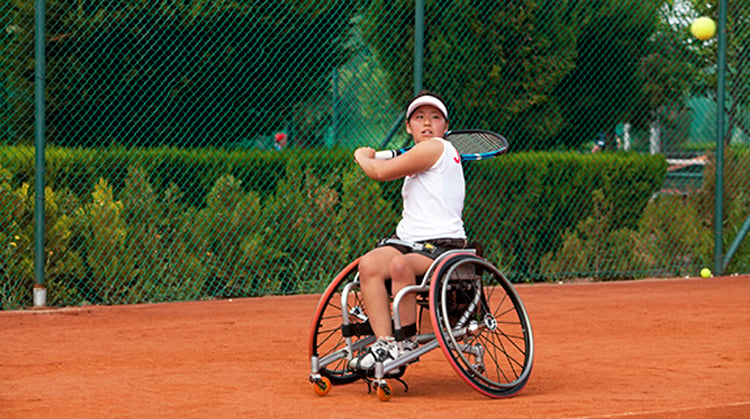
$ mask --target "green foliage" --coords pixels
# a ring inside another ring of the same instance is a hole
[[[723,250],[727,250],[737,236],[743,223],[750,215],[750,206],[748,202],[750,195],[750,178],[747,174],[750,163],[750,149],[739,147],[729,147],[725,149],[724,164],[723,198],[724,218]],[[709,161],[704,170],[704,187],[690,197],[692,205],[698,209],[700,223],[713,231],[716,202],[716,158],[715,154],[709,154]],[[750,259],[747,251],[750,247],[750,236],[745,238],[730,264],[729,271],[738,266],[745,266]]]
[[[682,31],[670,25],[671,17],[666,15],[664,2],[656,0],[640,1],[603,0],[582,2],[560,0],[553,5],[531,1],[509,2],[476,1],[468,2],[425,2],[425,24],[424,85],[442,92],[452,105],[453,126],[496,129],[514,140],[513,150],[575,149],[603,133],[613,141],[615,125],[628,121],[640,130],[656,121],[673,148],[683,141],[689,115],[684,100],[687,93],[703,80],[698,59]],[[387,2],[380,0],[370,2],[362,20],[363,36],[385,70],[387,90],[393,103],[404,103],[412,90],[412,79],[402,75],[412,73],[414,48],[413,3],[408,1]]]
[[[662,156],[646,156],[624,153],[608,153],[589,155],[570,153],[516,153],[494,160],[473,164],[466,169],[468,179],[465,217],[469,236],[483,243],[492,252],[497,252],[498,264],[513,264],[508,271],[514,279],[532,280],[541,277],[545,267],[539,263],[542,256],[559,248],[565,240],[564,232],[574,228],[596,210],[593,192],[599,190],[603,200],[608,202],[608,223],[603,227],[607,233],[624,228],[636,228],[650,196],[660,188],[666,176],[666,164]]]
[[[727,132],[731,133],[738,129],[744,133],[745,139],[750,133],[750,119],[748,110],[750,109],[750,55],[747,47],[750,43],[750,2],[744,1],[727,1],[726,42],[726,91],[727,101],[726,106],[727,114],[726,118]],[[695,49],[705,74],[703,82],[697,86],[712,98],[717,89],[719,72],[715,71],[719,49],[718,36],[706,42],[697,42]],[[719,12],[718,2],[712,1],[690,0],[696,16],[707,16],[719,23]],[[727,135],[725,139],[726,144],[730,142],[731,136]]]
[[[30,219],[30,211],[27,205],[26,192],[28,188],[13,190],[10,185],[11,173],[0,166],[0,300],[2,307],[15,306],[30,294],[33,281],[33,260],[30,256],[33,245],[33,230],[29,231]]]
[[[309,168],[292,165],[285,179],[280,182],[276,195],[269,200],[264,216],[266,225],[280,227],[284,234],[269,234],[267,244],[280,250],[283,255],[281,269],[277,274],[279,293],[294,293],[299,284],[324,284],[329,275],[345,262],[339,252],[339,242],[336,225],[336,212],[340,204],[340,196],[335,187],[335,182],[331,180],[323,181]]]
[[[573,68],[576,55],[576,33],[572,30],[560,30],[570,22],[575,7],[567,1],[553,8],[535,1],[507,2],[480,1],[474,2],[433,2],[425,4],[426,51],[424,67],[425,86],[439,91],[450,101],[453,125],[476,128],[490,128],[525,141],[512,143],[514,148],[526,149],[541,145],[543,139],[559,131],[563,122],[560,118],[559,104],[552,95],[555,87]],[[405,103],[411,91],[411,79],[402,76],[410,73],[414,48],[413,3],[409,1],[390,2],[379,0],[370,3],[362,22],[363,34],[388,74],[387,85],[390,96],[395,103]],[[534,124],[522,123],[532,119]]]
[[[726,225],[727,227],[724,232],[726,239],[724,248],[727,252],[729,248],[738,238],[741,228],[750,216],[750,192],[745,191],[739,194],[734,201],[728,202],[727,215],[727,219],[730,220]],[[739,244],[735,252],[726,269],[726,272],[741,272],[744,267],[750,266],[750,234],[747,234]]]
[[[652,110],[659,103],[645,108],[642,102],[648,98],[643,96],[643,79],[639,76],[641,69],[639,65],[650,51],[651,39],[656,31],[659,20],[658,8],[662,2],[646,1],[639,2],[637,8],[630,2],[585,2],[583,7],[587,11],[580,27],[580,34],[577,38],[577,54],[574,70],[567,74],[556,89],[555,95],[561,103],[565,103],[562,114],[566,124],[565,128],[554,141],[574,148],[586,141],[591,141],[600,131],[612,138],[617,122],[633,120],[640,121],[637,111],[644,109]]]
[[[45,279],[51,284],[48,288],[48,300],[51,304],[62,305],[77,300],[77,289],[71,285],[76,279],[85,276],[84,263],[79,253],[74,247],[74,237],[76,225],[76,212],[80,207],[80,202],[68,189],[64,188],[55,191],[50,187],[45,187]],[[32,207],[31,196],[30,194],[28,206]]]
[[[612,220],[612,205],[604,197],[600,189],[593,193],[595,209],[591,216],[566,233],[562,246],[558,251],[545,255],[542,259],[543,269],[551,273],[554,278],[575,278],[583,275],[599,279],[619,279],[652,276],[674,276],[695,275],[703,266],[711,266],[713,231],[700,223],[697,209],[680,196],[659,196],[649,201],[637,228],[623,228],[612,230],[609,224]]]
[[[187,208],[181,202],[182,194],[176,184],[170,184],[162,194],[158,194],[148,180],[148,175],[144,170],[136,166],[130,166],[122,195],[122,201],[124,206],[123,217],[128,225],[127,246],[128,252],[133,254],[136,261],[134,281],[129,288],[125,300],[130,302],[153,301],[169,301],[201,298],[203,286],[208,274],[206,266],[188,251],[188,244],[180,234],[183,223],[183,216]]]
[[[0,304],[4,307],[15,307],[31,297],[32,286],[34,282],[34,232],[35,194],[26,182],[15,189],[11,187],[11,173],[0,166],[0,227]],[[71,285],[75,278],[81,275],[83,266],[78,253],[71,246],[75,218],[74,213],[79,204],[76,198],[65,189],[55,192],[48,186],[45,190],[45,254],[44,274],[48,284],[49,303],[54,304],[64,304],[77,300],[76,291]]]
[[[541,259],[541,270],[552,273],[553,277],[570,278],[586,275],[601,279],[615,279],[650,276],[674,276],[695,275],[702,267],[712,266],[714,250],[714,207],[715,163],[712,156],[705,172],[704,187],[687,196],[657,196],[649,199],[636,225],[628,224],[611,225],[617,217],[613,202],[599,190],[594,191],[592,201],[595,205],[591,215],[566,232],[559,250],[548,253]],[[726,156],[724,201],[726,210],[723,248],[725,252],[736,238],[743,223],[750,214],[750,181],[742,168],[750,166],[750,153],[743,149],[728,148]],[[740,244],[734,258],[730,262],[726,272],[735,272],[740,266],[747,266],[750,243],[746,238]]]
[[[380,184],[371,180],[359,169],[355,167],[345,173],[343,179],[343,189],[341,207],[337,215],[335,222],[338,232],[340,244],[340,250],[346,260],[353,260],[375,246],[376,240],[390,236],[395,230],[399,215],[390,200],[384,198]]]
[[[202,0],[183,2],[47,0],[46,7],[47,141],[62,145],[106,146],[110,144],[269,147],[273,132],[284,130],[298,147],[372,143],[385,136],[414,85],[414,4],[413,0],[229,2]],[[610,137],[616,124],[628,123],[634,128],[632,144],[643,144],[644,129],[654,124],[664,140],[663,152],[683,148],[692,115],[686,103],[691,95],[703,97],[716,91],[717,40],[697,41],[687,30],[690,18],[704,14],[718,19],[717,2],[645,0],[538,1],[522,0],[507,2],[478,1],[425,1],[424,85],[442,91],[451,103],[455,127],[492,128],[509,136],[515,150],[575,149],[603,131]],[[0,141],[30,144],[34,137],[34,3],[27,0],[0,4],[0,63]],[[747,139],[750,96],[748,77],[748,2],[728,1],[727,36],[727,99],[729,132]]]
[[[684,275],[693,274],[704,266],[710,266],[713,253],[713,230],[700,222],[698,209],[681,196],[662,196],[652,200],[646,209],[640,227],[640,233],[648,239],[648,253],[652,259],[652,270],[661,267],[673,275]]]
[[[46,191],[46,281],[51,305],[68,305],[88,302],[109,304],[319,292],[342,266],[373,247],[376,240],[392,233],[400,214],[399,182],[378,183],[369,179],[351,161],[350,152],[301,152],[293,159],[257,153],[211,152],[183,154],[169,149],[135,150],[140,164],[127,166],[124,174],[112,172],[112,178],[122,179],[118,188],[101,176],[86,197],[73,192],[72,185],[88,191],[84,177],[61,176],[71,172],[54,159],[59,157],[79,173],[98,173],[87,152],[51,150],[50,166],[55,167]],[[464,217],[470,238],[484,244],[486,257],[517,281],[587,276],[603,279],[631,278],[649,275],[688,275],[711,260],[713,234],[703,191],[687,197],[653,196],[664,181],[666,166],[663,157],[631,154],[518,153],[466,165],[468,191]],[[12,163],[18,175],[0,169],[0,196],[2,239],[0,269],[4,307],[17,307],[30,300],[33,281],[33,195],[27,182],[14,186],[24,164]],[[735,235],[747,215],[748,197],[745,178],[728,183],[733,199],[727,204],[728,233]],[[206,179],[163,178],[166,167],[178,163],[191,168],[184,171],[214,179],[201,198],[178,185],[204,185]],[[276,168],[265,171],[273,178],[246,184],[241,166],[261,170],[265,162]],[[734,164],[743,165],[748,152],[733,152],[727,168],[735,178]],[[741,246],[733,264],[747,266],[746,243]],[[67,187],[55,186],[62,178]]]
[[[278,2],[215,2],[203,1],[155,3],[150,1],[122,2],[97,1],[75,2],[52,0],[47,3],[47,25],[54,41],[49,41],[46,73],[52,82],[47,89],[49,142],[68,146],[86,146],[120,144],[153,146],[160,145],[202,146],[251,142],[293,122],[301,107],[311,112],[328,90],[327,79],[333,69],[345,62],[350,53],[346,44],[354,12],[352,2],[336,0],[306,4],[291,0]],[[295,121],[296,143],[307,146],[319,144],[322,140],[314,121]],[[34,8],[23,8],[20,14],[31,17]],[[30,125],[34,118],[22,120]],[[23,56],[14,49],[15,56]]]
[[[126,294],[131,281],[135,278],[136,264],[135,255],[127,250],[127,228],[123,214],[123,201],[115,199],[112,188],[106,180],[100,179],[92,194],[92,202],[85,204],[76,211],[78,232],[82,237],[80,244],[80,251],[86,262],[89,280],[88,284],[95,301],[116,301]]]
[[[287,158],[281,153],[254,150],[182,149],[173,148],[127,149],[118,147],[85,149],[81,148],[65,148],[52,146],[46,149],[45,182],[56,187],[70,189],[80,200],[90,196],[99,178],[107,179],[115,194],[121,193],[133,161],[137,161],[140,168],[151,175],[154,189],[165,190],[173,185],[181,191],[179,202],[188,205],[193,205],[204,200],[213,184],[221,176],[230,173],[242,181],[245,187],[264,195],[274,190],[279,178],[284,176]],[[0,147],[0,163],[14,174],[10,183],[15,186],[33,181],[35,168],[34,148],[25,146]],[[330,152],[338,162],[344,155]]]
[[[0,144],[12,144],[18,136],[30,135],[28,121],[32,121],[34,116],[34,110],[32,101],[34,88],[31,77],[27,77],[29,70],[33,70],[33,2],[25,2],[5,0],[0,2]]]
[[[747,175],[747,169],[750,165],[750,150],[741,148],[727,147],[723,160],[724,170],[723,195],[725,204],[737,201],[742,201],[740,197],[750,194],[750,179]],[[713,225],[715,214],[716,176],[716,156],[712,152],[708,154],[709,161],[704,170],[704,187],[691,197],[695,202],[696,207],[699,208],[701,221],[705,225]],[[735,222],[738,220],[730,220]]]
[[[262,243],[261,213],[260,200],[256,193],[244,191],[239,180],[230,175],[219,177],[206,198],[206,206],[199,210],[191,209],[184,215],[180,235],[187,247],[187,253],[196,256],[202,265],[207,268],[206,288],[218,295],[246,295],[251,292],[253,279],[261,277],[264,273],[253,268],[256,263],[270,258],[269,264],[274,261],[272,252],[263,252],[250,245]]]

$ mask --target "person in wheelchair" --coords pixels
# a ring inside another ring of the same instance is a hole
[[[357,148],[354,153],[355,160],[367,176],[377,181],[388,181],[403,178],[402,195],[403,205],[402,214],[393,238],[416,245],[410,246],[390,242],[386,239],[379,241],[378,246],[361,257],[358,266],[361,291],[364,303],[367,308],[372,329],[377,339],[361,356],[353,358],[349,365],[352,369],[369,370],[378,362],[395,359],[407,351],[414,350],[417,345],[415,338],[417,309],[416,296],[411,292],[401,305],[401,327],[404,336],[394,337],[389,295],[394,295],[404,287],[415,284],[417,277],[425,273],[434,259],[447,250],[467,247],[467,242],[462,215],[465,195],[465,181],[459,153],[451,143],[442,138],[448,130],[448,111],[444,100],[436,93],[425,90],[416,95],[407,105],[405,125],[406,130],[413,138],[414,146],[404,153],[390,160],[375,159],[375,149],[368,147]]]

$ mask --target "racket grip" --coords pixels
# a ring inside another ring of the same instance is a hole
[[[375,159],[389,159],[393,158],[397,156],[397,152],[394,150],[383,150],[381,151],[377,151],[375,154]]]

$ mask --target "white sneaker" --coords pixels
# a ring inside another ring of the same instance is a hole
[[[400,342],[401,347],[400,348],[399,352],[399,356],[401,356],[411,351],[415,350],[418,346],[418,344],[415,338],[408,338]]]
[[[384,362],[388,360],[393,360],[417,348],[418,344],[414,339],[406,339],[398,343],[392,338],[380,338],[363,354],[358,357],[352,359],[349,364],[350,369],[357,369],[365,371],[372,369],[376,362]]]

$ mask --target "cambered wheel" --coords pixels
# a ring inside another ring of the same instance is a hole
[[[430,309],[433,325],[439,345],[451,365],[468,384],[484,395],[495,398],[512,396],[521,390],[528,380],[531,372],[533,360],[533,340],[530,322],[523,303],[510,282],[495,266],[473,254],[463,253],[449,256],[439,264],[431,279],[430,298]]]
[[[358,259],[346,267],[335,277],[321,297],[315,311],[312,322],[308,345],[309,357],[317,357],[321,361],[327,356],[345,351],[347,346],[344,334],[342,330],[342,313],[347,312],[353,335],[352,339],[354,343],[364,339],[373,340],[367,319],[367,313],[358,288],[356,286],[349,295],[348,301],[342,307],[342,298],[344,287],[355,279],[357,273]],[[354,372],[347,369],[348,360],[344,356],[326,365],[320,365],[319,373],[330,380],[333,385],[352,383],[361,377]],[[352,356],[359,356],[361,349]]]

